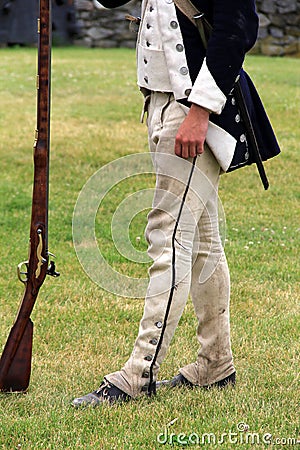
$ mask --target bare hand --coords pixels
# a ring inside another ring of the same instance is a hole
[[[208,127],[209,117],[209,112],[205,109],[193,103],[188,114],[179,128],[176,136],[175,143],[175,155],[185,158],[193,157],[204,152],[204,144],[206,137]]]

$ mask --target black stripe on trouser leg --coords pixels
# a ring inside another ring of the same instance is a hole
[[[192,166],[189,177],[181,203],[178,215],[173,232],[172,237],[172,280],[171,287],[166,310],[165,315],[163,321],[163,325],[159,341],[156,350],[155,354],[150,367],[150,371],[148,391],[148,395],[156,394],[156,383],[153,383],[153,368],[155,364],[162,345],[163,339],[167,324],[168,317],[169,315],[174,293],[176,282],[176,251],[175,246],[176,234],[178,227],[180,219],[187,195],[190,187],[191,181],[195,166],[197,155],[193,159]]]

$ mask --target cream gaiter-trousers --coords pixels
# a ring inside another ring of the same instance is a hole
[[[185,116],[184,110],[174,99],[173,94],[152,92],[147,119],[149,138],[149,146],[156,173],[156,187],[152,209],[148,216],[146,235],[149,245],[148,253],[154,261],[149,271],[150,278],[145,300],[144,312],[131,356],[120,371],[109,374],[105,378],[132,397],[154,391],[158,372],[185,306],[190,292],[198,322],[197,337],[200,344],[200,349],[195,362],[179,370],[192,383],[203,386],[219,381],[234,372],[230,342],[229,309],[230,284],[227,264],[219,234],[218,223],[218,188],[220,167],[210,150],[206,148],[204,153],[193,160],[185,160],[175,155],[174,150],[175,136]]]

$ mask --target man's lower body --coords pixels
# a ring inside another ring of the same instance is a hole
[[[229,306],[230,289],[229,272],[219,233],[218,220],[218,188],[220,167],[209,149],[192,160],[185,160],[174,155],[175,136],[185,116],[184,110],[174,99],[172,94],[155,92],[151,94],[147,120],[149,137],[149,146],[156,173],[156,187],[152,209],[148,216],[146,235],[149,245],[148,253],[154,261],[149,271],[150,279],[145,299],[144,312],[131,356],[121,370],[105,376],[105,390],[125,394],[114,397],[124,400],[155,392],[157,375],[183,311],[190,293],[198,321],[197,336],[200,348],[196,361],[180,369],[180,379],[191,385],[210,386],[228,379],[235,373],[230,344]],[[93,394],[102,398],[103,388]],[[75,406],[82,405],[79,398]]]

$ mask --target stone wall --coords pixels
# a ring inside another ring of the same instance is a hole
[[[75,0],[74,3],[77,11],[78,25],[81,31],[81,36],[73,42],[77,45],[83,45],[89,47],[101,47],[105,48],[120,47],[127,47],[131,48],[135,47],[136,34],[129,30],[129,21],[125,19],[125,15],[129,13],[135,16],[140,16],[140,1],[134,0],[122,7],[108,10],[104,8],[98,9],[101,5],[95,6],[97,2],[93,0]]]
[[[123,7],[118,8],[114,10],[108,10],[102,7],[94,0],[74,0],[75,6],[77,12],[78,24],[81,30],[81,35],[75,42],[76,45],[83,45],[89,47],[128,47],[133,48],[135,45],[136,34],[129,31],[128,21],[123,18],[128,13],[139,16],[140,10],[140,1],[133,0]],[[260,21],[259,38],[253,52],[273,56],[295,55],[300,53],[300,0],[257,0],[256,3]]]
[[[257,8],[259,12],[260,25],[259,34],[259,38],[254,50],[259,53],[272,56],[280,56],[298,54],[300,53],[300,0],[256,0]]]

